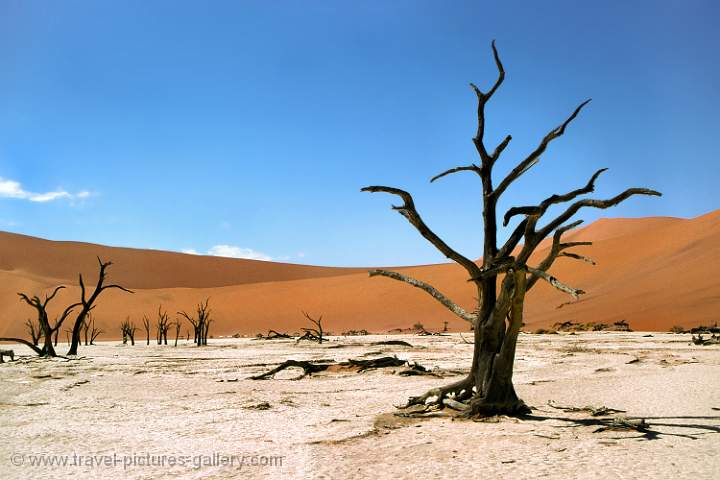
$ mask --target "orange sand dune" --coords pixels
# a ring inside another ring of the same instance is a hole
[[[430,329],[440,329],[447,320],[451,330],[468,330],[467,323],[453,316],[422,291],[386,278],[369,278],[365,270],[306,266],[189,255],[166,252],[107,247],[73,242],[55,242],[0,232],[0,336],[23,335],[23,320],[32,316],[32,309],[18,301],[16,292],[41,293],[58,284],[69,285],[57,298],[52,314],[78,297],[76,273],[82,271],[92,278],[96,270],[95,255],[114,261],[109,278],[136,291],[133,295],[111,290],[104,294],[94,314],[109,338],[119,336],[119,323],[129,315],[139,326],[142,314],[153,316],[160,303],[172,313],[189,309],[198,301],[210,296],[215,320],[211,332],[217,336],[238,333],[250,335],[271,329],[294,332],[305,324],[301,310],[324,315],[325,328],[337,334],[354,328],[382,332],[395,328],[406,328],[419,321]],[[557,260],[551,272],[564,282],[589,292],[581,300],[561,307],[570,298],[541,281],[526,299],[526,321],[528,330],[562,321],[610,323],[624,318],[637,330],[666,330],[677,323],[686,327],[716,322],[720,314],[720,280],[716,274],[720,265],[720,210],[694,219],[663,218],[603,219],[568,235],[566,239],[595,241],[593,246],[575,249],[597,261],[596,267],[563,257]],[[469,309],[476,294],[463,269],[453,264],[398,268],[404,273],[429,282]],[[543,257],[543,249],[535,257]]]

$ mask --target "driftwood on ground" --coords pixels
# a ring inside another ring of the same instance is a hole
[[[393,367],[398,367],[407,365],[409,369],[399,373],[408,375],[423,374],[435,374],[420,365],[416,364],[409,365],[409,361],[387,356],[374,359],[349,359],[344,362],[336,362],[329,360],[301,361],[293,360],[287,360],[276,367],[264,373],[249,377],[249,379],[256,380],[263,380],[271,378],[279,372],[288,368],[295,367],[303,369],[303,374],[295,379],[300,379],[312,374],[324,371],[333,366],[339,366],[357,369],[357,373],[361,373],[368,370],[375,369]],[[414,369],[419,373],[403,373]]]

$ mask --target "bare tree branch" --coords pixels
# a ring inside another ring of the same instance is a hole
[[[586,293],[585,291],[578,289],[573,288],[566,285],[558,280],[553,276],[544,271],[533,268],[528,266],[527,268],[528,272],[537,277],[539,277],[551,284],[555,288],[571,295],[576,299],[578,299],[580,295]]]
[[[536,215],[540,216],[544,214],[551,205],[568,202],[581,195],[594,192],[595,186],[595,182],[601,173],[607,170],[606,167],[595,172],[586,185],[583,187],[561,195],[555,194],[542,201],[538,206],[531,206],[513,207],[508,210],[504,217],[503,226],[507,226],[510,220],[513,216],[521,214],[526,215]]]
[[[545,136],[537,148],[508,174],[493,192],[493,195],[497,198],[508,188],[510,184],[516,180],[533,166],[537,163],[551,141],[563,135],[567,126],[575,119],[581,110],[591,100],[589,99],[580,104],[566,120],[562,124],[551,131]]]
[[[630,197],[636,195],[662,196],[662,194],[654,190],[643,188],[630,188],[612,198],[606,200],[584,199],[578,201],[574,203],[564,212],[539,231],[537,232],[539,240],[544,239],[551,232],[567,221],[583,207],[591,207],[601,209],[606,209],[620,203]]]
[[[583,223],[583,220],[578,220],[570,224],[557,228],[553,236],[553,242],[547,255],[539,265],[538,264],[537,270],[547,272],[550,268],[562,250],[567,247],[561,241],[563,234],[568,231],[575,228]],[[528,291],[536,284],[539,277],[534,275],[528,280],[526,287],[526,291]]]
[[[396,272],[376,269],[369,271],[369,277],[379,276],[383,276],[407,283],[426,292],[457,316],[473,324],[477,318],[476,315],[469,313],[436,289],[432,285],[408,276]]]
[[[568,252],[562,252],[557,256],[562,256],[571,258],[583,261],[584,262],[592,265],[596,265],[596,262],[594,261],[590,258],[576,253]]]
[[[412,196],[408,192],[396,188],[381,186],[369,186],[361,189],[364,192],[381,192],[388,193],[400,196],[405,203],[401,206],[393,206],[392,208],[399,211],[419,232],[426,239],[448,258],[463,266],[467,270],[471,277],[480,277],[481,273],[480,268],[471,260],[465,257],[451,248],[426,225],[416,210]]]
[[[493,39],[491,46],[494,58],[498,71],[498,77],[495,83],[487,93],[482,92],[475,84],[470,83],[471,87],[476,94],[478,100],[477,109],[477,116],[478,120],[477,131],[473,141],[484,165],[492,163],[492,159],[488,154],[483,142],[485,126],[484,111],[485,105],[502,83],[505,77],[505,72],[497,50]]]
[[[456,167],[445,171],[431,178],[431,183],[445,176],[455,173],[463,171],[473,171],[480,175],[481,171],[480,167],[474,164],[470,164],[472,165],[466,166]]]

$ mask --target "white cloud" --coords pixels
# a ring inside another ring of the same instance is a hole
[[[84,199],[90,196],[90,192],[85,190],[74,194],[68,192],[64,190],[58,190],[40,193],[31,192],[24,190],[19,182],[12,180],[5,179],[0,176],[0,198],[12,198],[26,200],[38,203],[43,203],[61,199]]]
[[[214,256],[260,260],[267,261],[271,261],[272,257],[260,252],[248,248],[244,248],[230,245],[215,245],[209,249],[208,254]]]
[[[216,245],[210,248],[205,255],[233,258],[251,259],[255,260],[272,261],[272,257],[263,253],[247,248],[223,244],[221,245]],[[183,249],[180,251],[185,254],[198,255],[204,255],[193,248]]]

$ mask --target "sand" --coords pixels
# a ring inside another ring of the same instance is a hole
[[[711,479],[720,477],[720,384],[720,348],[691,346],[688,335],[628,333],[582,333],[575,335],[520,335],[515,381],[519,395],[534,408],[534,419],[502,419],[496,424],[438,418],[406,421],[392,415],[408,397],[453,380],[469,367],[472,347],[455,334],[447,337],[383,336],[333,338],[324,345],[242,339],[211,340],[209,347],[138,345],[131,347],[113,341],[80,349],[85,358],[41,360],[30,356],[27,347],[15,346],[15,351],[29,356],[0,366],[0,462],[3,479],[90,478],[458,478],[472,472],[484,478],[666,478]],[[288,358],[345,360],[371,353],[368,357],[396,355],[445,372],[446,378],[398,376],[389,369],[361,373],[323,373],[293,381],[294,372],[288,371],[273,380],[255,381],[246,379]],[[594,433],[595,426],[582,424],[588,413],[570,413],[548,406],[549,400],[564,406],[605,406],[627,411],[626,416],[647,419],[651,433],[612,431]],[[218,454],[246,456],[244,466],[183,466],[122,466],[122,458],[135,454],[194,456]],[[119,456],[118,466],[30,467],[30,455]],[[389,338],[407,340],[414,348],[367,344]],[[282,466],[248,465],[274,456],[282,456]]]
[[[440,330],[446,320],[451,331],[467,330],[467,324],[444,309],[425,293],[387,278],[369,278],[364,268],[330,268],[111,247],[72,242],[57,242],[0,232],[0,336],[25,336],[23,321],[34,313],[17,299],[16,291],[39,294],[59,284],[70,286],[49,309],[53,315],[78,298],[77,275],[82,270],[89,282],[97,272],[96,255],[115,263],[110,270],[110,279],[136,291],[133,295],[116,292],[104,293],[95,312],[106,339],[119,338],[119,325],[128,315],[139,327],[143,313],[154,316],[160,303],[175,317],[177,310],[190,310],[198,302],[210,296],[215,322],[210,333],[216,336],[251,335],[271,329],[293,332],[306,324],[300,310],[324,316],[327,329],[337,334],[359,328],[379,333],[421,322],[430,330]],[[550,272],[566,283],[589,292],[580,301],[557,308],[571,298],[541,282],[527,296],[525,321],[530,330],[566,321],[611,323],[624,319],[636,330],[666,331],[674,325],[689,327],[717,322],[720,299],[720,210],[694,219],[667,218],[603,219],[568,235],[567,240],[593,240],[595,245],[576,250],[596,260],[596,266],[560,257]],[[452,263],[398,268],[403,273],[430,282],[462,306],[470,309],[477,294],[463,269]],[[535,258],[543,257],[544,249],[539,249]]]

